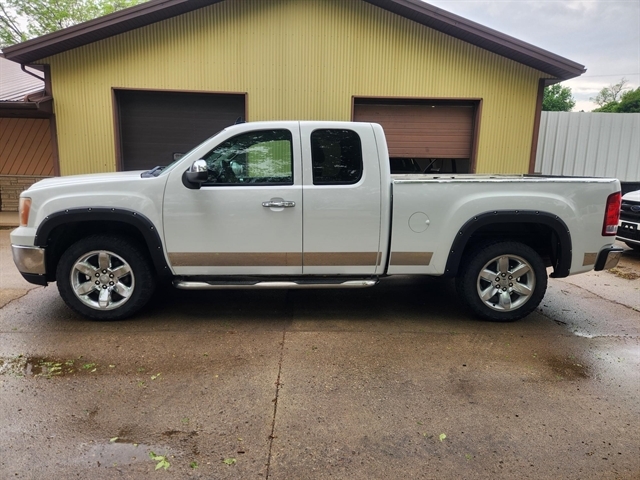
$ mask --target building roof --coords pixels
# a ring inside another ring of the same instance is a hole
[[[492,52],[541,71],[562,80],[579,76],[586,71],[584,66],[560,56],[418,0],[362,0],[371,4]],[[75,48],[135,29],[217,3],[224,0],[152,0],[145,3],[115,12],[111,14],[15,45],[5,48],[3,52],[6,58],[19,63],[26,64]]]
[[[44,81],[22,71],[21,66],[0,56],[0,102],[19,102],[24,101],[28,95],[44,91],[45,88]],[[37,75],[42,77],[42,73],[32,69],[28,69]]]

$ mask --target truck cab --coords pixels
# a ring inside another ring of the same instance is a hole
[[[193,159],[201,159],[207,175],[191,183],[184,168],[174,168],[168,175],[164,198],[163,221],[168,261],[176,275],[383,275],[387,249],[390,200],[389,170],[383,131],[379,125],[359,123],[326,123],[279,122],[244,124],[221,133],[188,156]]]

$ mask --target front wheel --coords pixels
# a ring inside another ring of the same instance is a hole
[[[66,250],[59,261],[56,273],[57,284],[61,296],[67,305],[78,313],[95,320],[119,320],[133,315],[147,303],[155,289],[156,280],[147,258],[136,244],[124,237],[108,235],[95,235],[81,239]]]
[[[457,291],[465,303],[475,314],[484,319],[492,321],[513,321],[523,318],[534,310],[540,303],[546,291],[547,283],[546,269],[540,255],[527,245],[517,242],[499,242],[480,247],[464,258],[460,274],[456,280]]]

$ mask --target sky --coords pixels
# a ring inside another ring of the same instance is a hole
[[[444,0],[426,0],[430,4],[584,65],[588,70],[580,77],[561,83],[571,88],[576,104],[574,111],[590,111],[599,106],[589,100],[603,88],[619,82],[623,77],[628,80],[628,87],[637,88],[640,84],[640,0]]]

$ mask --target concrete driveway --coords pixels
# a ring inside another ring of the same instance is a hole
[[[90,322],[72,313],[59,298],[55,285],[32,288],[14,274],[8,250],[8,231],[0,231],[0,293],[0,429],[0,478],[38,479],[43,478],[179,478],[360,479],[383,478],[469,479],[480,478],[640,479],[640,256],[629,252],[616,272],[599,272],[551,282],[541,309],[521,321],[504,325],[477,321],[458,305],[451,282],[428,278],[391,278],[372,289],[353,291],[264,291],[190,292],[163,290],[157,294],[152,305],[132,320],[108,323]]]

